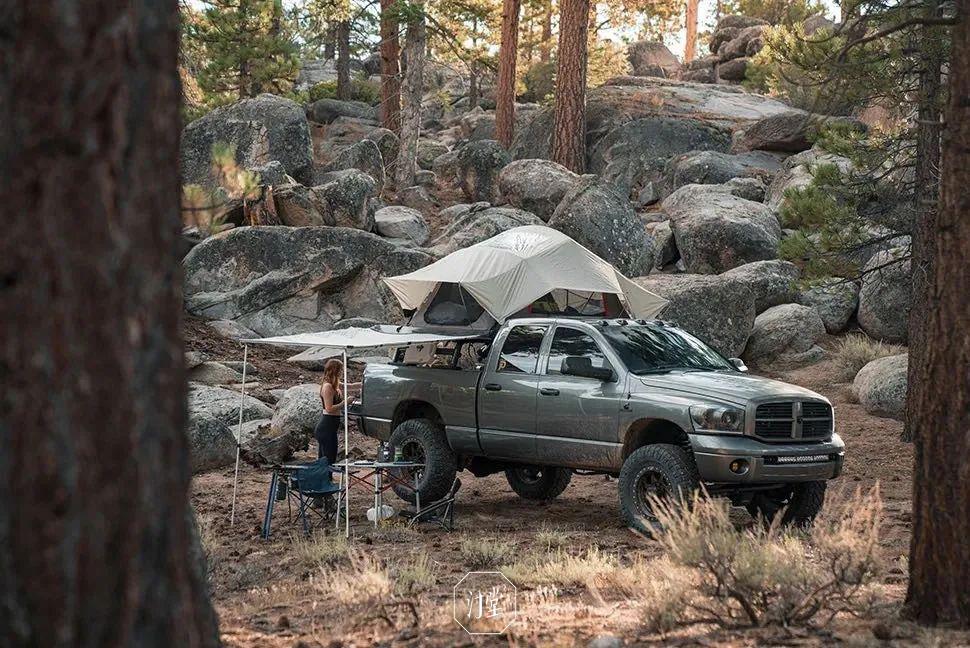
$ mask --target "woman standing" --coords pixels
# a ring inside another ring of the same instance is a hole
[[[343,402],[345,395],[341,388],[341,378],[343,371],[343,363],[336,359],[331,359],[325,364],[320,391],[320,395],[323,406],[323,414],[315,430],[315,434],[319,447],[318,457],[326,457],[331,465],[336,462],[339,432],[343,410]],[[359,383],[351,383],[343,387],[347,388],[359,387]]]

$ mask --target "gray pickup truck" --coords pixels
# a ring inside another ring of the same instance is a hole
[[[564,491],[573,474],[607,474],[618,478],[620,508],[628,525],[644,532],[655,526],[647,495],[682,497],[701,487],[769,520],[783,509],[784,523],[809,523],[821,509],[827,481],[840,475],[845,445],[834,430],[834,410],[827,399],[807,389],[748,374],[740,359],[727,359],[687,332],[660,321],[534,317],[509,320],[491,337],[442,345],[432,351],[433,360],[416,363],[401,348],[389,364],[369,364],[365,371],[358,421],[366,435],[388,442],[409,458],[427,464],[418,478],[422,500],[432,501],[445,495],[460,468],[479,476],[504,471],[512,490],[525,499],[552,499]],[[414,497],[403,489],[397,494],[406,500]]]

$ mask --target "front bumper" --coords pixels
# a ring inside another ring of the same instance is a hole
[[[716,484],[763,484],[814,481],[833,479],[841,473],[844,457],[844,443],[837,434],[833,434],[832,439],[826,442],[812,443],[768,444],[746,436],[711,435],[691,434],[690,438],[701,481]],[[740,474],[731,470],[731,464],[736,461],[747,462],[746,470]],[[822,461],[813,460],[824,456]]]

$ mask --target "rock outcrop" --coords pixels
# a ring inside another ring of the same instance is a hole
[[[863,407],[868,413],[883,417],[904,420],[907,393],[908,354],[901,354],[876,359],[865,365],[856,376],[853,382],[853,391]]]
[[[503,198],[513,206],[533,213],[544,221],[548,221],[566,193],[577,183],[579,177],[561,165],[548,160],[536,159],[523,159],[512,162],[501,169],[498,179],[499,189]]]
[[[757,316],[743,356],[744,360],[754,366],[764,366],[779,365],[791,366],[819,360],[824,353],[816,344],[825,334],[824,324],[814,308],[796,304],[783,304],[769,309]]]
[[[416,246],[421,246],[427,243],[430,234],[428,225],[423,215],[418,210],[403,206],[389,206],[375,211],[376,231],[382,236],[390,238],[406,240]]]
[[[527,225],[542,225],[543,221],[533,214],[519,209],[508,207],[493,207],[486,201],[472,204],[458,204],[441,211],[439,215],[452,221],[432,243],[431,252],[436,256],[442,256],[485,240],[500,233],[516,227]]]
[[[860,327],[871,337],[885,342],[906,344],[908,337],[908,321],[912,298],[912,288],[910,274],[910,261],[906,257],[905,250],[897,249],[876,253],[864,267],[857,316]]]
[[[502,168],[510,162],[510,157],[503,147],[495,140],[480,140],[469,143],[460,149],[457,159],[460,184],[466,198],[472,201],[486,201],[494,203],[499,201],[498,175]]]
[[[859,299],[859,287],[856,283],[837,278],[832,278],[816,284],[802,291],[797,299],[799,303],[816,308],[828,333],[835,334],[844,331],[849,321],[856,311]]]

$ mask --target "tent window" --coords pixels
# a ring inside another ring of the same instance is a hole
[[[441,283],[436,292],[424,315],[424,319],[427,324],[437,325],[466,326],[471,324],[478,320],[484,312],[483,307],[463,287],[455,283]]]
[[[614,295],[599,293],[584,292],[561,289],[556,289],[534,301],[529,310],[534,314],[605,317],[616,315],[618,302]]]

